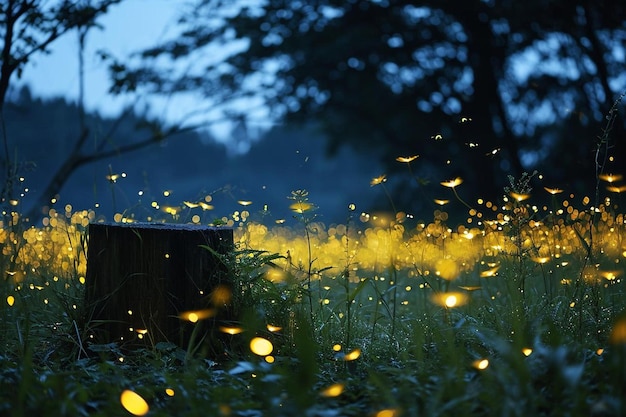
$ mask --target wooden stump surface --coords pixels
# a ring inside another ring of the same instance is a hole
[[[185,347],[189,340],[190,324],[185,315],[194,312],[199,319],[208,319],[213,325],[208,327],[214,329],[216,321],[227,317],[228,305],[231,286],[225,265],[205,245],[221,255],[233,250],[233,229],[190,225],[139,223],[118,224],[98,223],[89,225],[86,284],[86,303],[94,339],[98,343],[118,342],[123,344],[144,343],[154,344],[163,341],[169,341]]]

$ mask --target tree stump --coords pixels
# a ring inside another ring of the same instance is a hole
[[[89,225],[86,284],[86,302],[91,332],[90,336],[95,343],[118,343],[123,346],[150,345],[165,341],[174,343],[185,348],[191,343],[190,338],[194,337],[194,343],[216,337],[219,321],[230,319],[228,312],[232,287],[226,266],[219,258],[219,254],[225,254],[233,250],[233,229],[173,224],[132,223],[122,224],[99,223]],[[191,330],[202,324],[202,332]]]

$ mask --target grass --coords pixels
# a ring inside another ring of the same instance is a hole
[[[91,212],[50,213],[45,226],[12,232],[21,226],[17,217],[3,226],[3,301],[0,310],[3,339],[0,354],[0,413],[8,415],[130,415],[131,406],[123,406],[120,395],[127,390],[138,394],[149,406],[149,415],[355,415],[447,415],[470,416],[511,415],[623,415],[626,407],[626,351],[624,269],[626,226],[614,203],[574,210],[569,197],[553,208],[535,208],[529,200],[509,197],[498,213],[483,203],[484,214],[475,209],[472,222],[452,230],[441,219],[442,211],[427,225],[401,215],[384,218],[350,210],[347,224],[326,226],[317,221],[308,199],[294,210],[301,224],[272,226],[241,220],[236,225],[237,252],[224,259],[236,284],[234,294],[242,332],[233,336],[229,360],[216,362],[163,342],[130,352],[115,344],[93,345],[84,319],[85,233]],[[260,335],[272,343],[272,354],[256,355],[247,347],[251,337]],[[591,232],[593,264],[588,261]]]
[[[433,221],[423,222],[395,209],[387,215],[359,212],[354,205],[348,206],[346,224],[323,225],[306,191],[293,192],[291,207],[298,222],[293,225],[254,222],[246,201],[242,210],[213,222],[235,228],[236,251],[221,258],[233,282],[232,306],[239,320],[222,329],[229,335],[220,359],[204,356],[193,334],[187,350],[164,341],[129,350],[119,343],[96,343],[92,338],[84,298],[86,267],[87,225],[99,219],[91,211],[50,211],[41,227],[25,227],[18,212],[5,212],[0,234],[3,249],[0,265],[5,277],[0,283],[0,414],[15,416],[145,415],[156,416],[453,416],[626,416],[626,295],[624,279],[626,256],[626,226],[619,204],[618,176],[603,173],[602,154],[608,147],[608,127],[597,148],[598,182],[593,198],[573,196],[549,187],[532,192],[532,184],[543,181],[537,173],[511,179],[501,202],[477,201],[472,206],[458,196],[461,179],[441,182],[467,211],[467,222],[450,228],[444,209],[435,211]],[[165,207],[160,219],[155,208],[149,219],[208,224],[207,213],[201,203],[185,202],[178,207]],[[137,221],[131,213],[118,213],[116,221]],[[386,197],[385,175],[372,180],[372,186],[383,187]],[[550,202],[544,205],[532,202],[543,193]],[[397,159],[409,166],[414,157]]]

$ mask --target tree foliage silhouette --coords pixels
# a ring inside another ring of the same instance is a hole
[[[274,118],[295,122],[316,121],[328,136],[331,151],[345,143],[376,155],[393,169],[402,169],[393,161],[397,155],[421,154],[416,170],[434,183],[460,174],[481,196],[496,197],[506,182],[507,174],[519,175],[540,165],[547,177],[560,182],[573,182],[593,177],[591,152],[601,119],[617,95],[626,87],[623,76],[626,11],[624,5],[611,1],[568,0],[515,2],[433,0],[419,3],[400,0],[303,1],[271,0],[257,4],[240,1],[198,0],[180,15],[181,36],[143,52],[137,65],[114,66],[114,91],[140,90],[144,93],[169,94],[188,92],[203,94],[208,100],[230,100],[233,108],[245,98],[259,100],[270,108]],[[180,72],[181,62],[194,62]],[[566,148],[568,157],[560,157]]]

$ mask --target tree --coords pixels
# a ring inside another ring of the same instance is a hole
[[[116,126],[131,115],[133,109],[129,108],[125,110],[111,130],[100,136],[91,132],[85,121],[83,102],[83,52],[88,32],[98,26],[97,19],[108,11],[110,7],[123,0],[87,0],[75,1],[65,0],[54,2],[39,0],[5,0],[0,5],[0,55],[2,63],[0,67],[0,122],[3,146],[1,183],[0,205],[17,204],[17,199],[14,194],[21,166],[18,156],[18,144],[12,144],[4,122],[4,109],[9,88],[16,76],[18,79],[29,62],[35,55],[48,53],[51,45],[61,37],[71,32],[77,32],[79,40],[79,73],[80,79],[77,121],[79,129],[74,141],[65,150],[65,159],[56,172],[50,175],[48,184],[41,188],[37,199],[25,218],[35,220],[42,216],[41,208],[47,206],[62,186],[77,168],[83,165],[115,155],[135,151],[160,142],[170,136],[194,129],[194,127],[181,128],[180,126],[164,127],[159,120],[144,120],[138,128],[150,133],[140,139],[130,139],[116,140]],[[87,147],[89,137],[93,139]],[[47,146],[55,146],[52,142]]]
[[[603,116],[626,83],[622,77],[626,15],[625,6],[615,1],[567,0],[539,1],[430,0],[418,5],[406,0],[322,0],[310,1],[272,0],[258,4],[240,1],[199,0],[181,15],[182,34],[177,38],[142,53],[143,61],[134,66],[114,67],[115,90],[173,94],[183,92],[203,93],[209,100],[229,98],[232,103],[240,103],[242,98],[259,99],[271,109],[273,117],[294,122],[317,121],[329,138],[331,151],[346,142],[387,162],[390,170],[403,168],[393,161],[398,155],[421,154],[415,170],[434,184],[459,174],[473,187],[477,197],[498,198],[509,174],[519,176],[521,172],[541,166],[549,179],[579,181],[593,176],[591,151]],[[576,140],[581,152],[572,158],[577,163],[588,156],[589,162],[572,170],[572,165],[552,164],[563,144],[572,143],[564,126],[580,133]],[[186,58],[194,61],[192,69],[184,72],[176,71]],[[169,57],[172,67],[162,66]],[[559,172],[568,171],[567,179]]]

